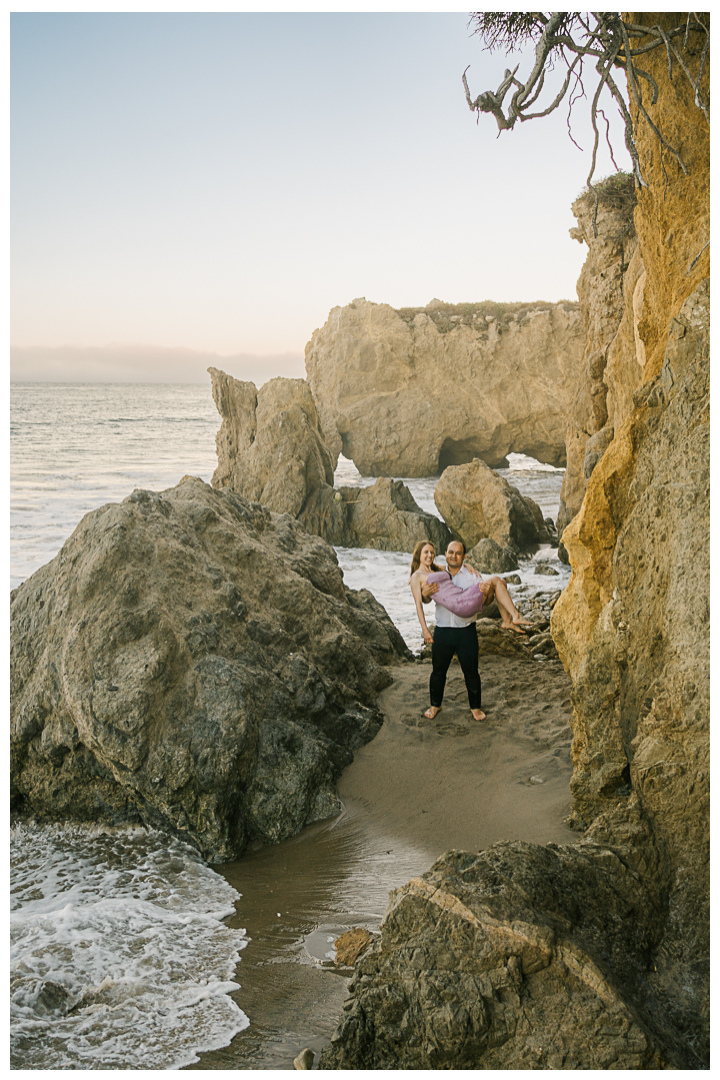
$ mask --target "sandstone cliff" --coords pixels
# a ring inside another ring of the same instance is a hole
[[[360,299],[331,311],[325,326],[315,332],[306,348],[306,369],[326,441],[336,461],[339,452],[352,459],[364,476],[428,476],[478,457],[492,467],[502,464],[508,452],[523,452],[556,466],[565,464],[564,418],[575,390],[579,362],[585,342],[583,321],[577,304],[445,304],[435,300],[424,309],[398,309]]]
[[[621,422],[627,412],[627,404],[642,375],[642,367],[635,357],[642,352],[634,348],[635,332],[640,312],[644,274],[634,226],[635,185],[633,176],[623,174],[610,177],[598,187],[599,201],[596,219],[597,237],[593,223],[595,204],[593,193],[588,192],[575,201],[572,208],[579,225],[570,234],[589,248],[576,288],[586,328],[586,345],[578,373],[575,392],[566,419],[566,440],[567,462],[557,526],[559,535],[580,509],[590,472],[613,436],[613,425]],[[626,338],[628,323],[631,335],[630,350]],[[619,361],[620,356],[629,358],[633,363]]]
[[[229,492],[217,492],[197,478],[186,477],[177,487],[159,494],[138,490],[120,504],[109,504],[87,515],[55,558],[14,591],[11,600],[11,730],[12,796],[16,806],[41,817],[142,822],[168,829],[194,842],[211,861],[236,858],[250,842],[274,842],[297,832],[304,824],[339,812],[334,781],[356,748],[374,736],[382,720],[374,705],[378,692],[392,681],[386,666],[410,655],[396,629],[370,593],[346,591],[333,549],[285,515],[276,515]]]
[[[575,846],[539,848],[528,844],[499,845],[478,855],[451,851],[426,874],[397,892],[383,922],[381,939],[360,959],[339,1029],[321,1058],[321,1068],[707,1068],[709,1064],[709,653],[708,252],[701,252],[709,237],[709,129],[677,64],[670,79],[664,50],[644,55],[643,68],[658,84],[658,101],[647,109],[687,163],[687,175],[663,152],[646,122],[637,124],[636,139],[647,187],[639,191],[634,218],[638,247],[615,291],[615,332],[589,340],[587,356],[607,346],[601,389],[613,435],[602,454],[598,445],[581,508],[563,534],[573,573],[552,614],[552,635],[573,682],[573,823],[585,835]],[[685,14],[631,13],[630,21],[669,28],[685,21]],[[692,45],[689,61],[697,72],[700,50]]]

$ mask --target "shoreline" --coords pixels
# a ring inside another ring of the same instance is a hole
[[[337,967],[331,957],[334,938],[354,926],[376,931],[392,890],[430,869],[433,862],[451,848],[476,851],[502,840],[522,840],[535,843],[573,843],[578,836],[563,823],[570,809],[570,682],[558,660],[532,660],[519,654],[517,658],[492,655],[479,658],[487,722],[477,723],[471,717],[458,661],[451,664],[443,709],[434,722],[423,719],[430,665],[423,661],[393,669],[394,683],[380,695],[378,705],[386,720],[375,739],[359,750],[337,784],[344,813],[306,828],[296,837],[214,868],[243,895],[227,925],[246,929],[249,941],[235,975],[241,989],[232,995],[251,1023],[222,1050],[204,1053],[189,1069],[293,1069],[293,1058],[307,1046],[317,1055],[336,1028],[351,971]]]

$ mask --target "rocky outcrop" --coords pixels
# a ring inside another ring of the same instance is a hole
[[[485,538],[493,540],[502,548],[508,548],[515,552],[529,550],[541,543],[548,543],[550,539],[541,511],[536,503],[479,460],[475,459],[468,464],[447,468],[438,481],[434,496],[437,507],[447,523],[469,550]]]
[[[379,550],[411,552],[418,541],[426,539],[433,543],[438,553],[443,553],[452,538],[451,532],[444,522],[420,508],[405,483],[387,478],[380,478],[370,487],[344,486],[336,490],[323,488],[313,493],[299,518],[300,522],[307,531],[321,536],[335,546],[365,547]]]
[[[616,983],[609,969],[613,961],[623,966],[626,985],[642,982],[649,935],[637,932],[635,918],[645,924],[654,914],[651,898],[610,848],[590,844],[572,848],[503,842],[478,854],[449,851],[425,874],[391,894],[379,939],[358,960],[340,1025],[320,1058],[320,1069],[586,1069],[632,1069],[674,1067],[657,1047],[650,1027]],[[615,926],[619,905],[627,917]],[[603,958],[605,940],[614,944]]]
[[[381,943],[360,959],[340,1026],[320,1067],[427,1068],[642,1068],[701,1069],[709,1067],[709,480],[708,345],[709,131],[690,85],[675,65],[671,80],[664,50],[644,54],[643,69],[658,85],[657,104],[645,103],[654,121],[683,156],[687,174],[661,152],[654,132],[642,121],[635,135],[646,187],[638,193],[635,224],[645,278],[624,291],[625,310],[636,320],[612,338],[617,354],[605,364],[606,408],[614,436],[591,470],[581,508],[563,533],[573,575],[552,610],[552,636],[573,683],[573,825],[585,835],[570,846],[499,845],[478,855],[452,852],[395,896],[386,916]],[[629,12],[629,21],[671,29],[686,15]],[[631,397],[625,376],[635,363],[642,372]],[[688,62],[696,73],[700,54],[691,37]],[[625,372],[616,386],[613,371]]]
[[[237,380],[214,368],[210,368],[213,396],[223,421],[216,438],[218,465],[211,482],[216,489],[229,489],[278,513],[289,513],[311,534],[317,535],[336,546],[350,546],[410,552],[419,540],[428,538],[443,553],[452,535],[442,521],[420,509],[407,487],[400,481],[380,479],[370,488],[345,487],[333,489],[333,463],[321,430],[311,391],[304,380],[274,378],[257,390],[254,384]]]
[[[580,509],[590,472],[599,459],[598,448],[605,449],[613,437],[613,423],[621,423],[624,404],[641,380],[642,366],[636,360],[635,334],[642,307],[642,288],[637,286],[644,273],[633,218],[636,199],[634,177],[618,173],[596,187],[599,201],[596,214],[594,191],[587,191],[571,207],[579,225],[571,231],[571,236],[589,247],[577,286],[578,296],[586,328],[585,348],[576,378],[576,388],[566,418],[566,443],[567,461],[557,525],[559,535]],[[609,385],[605,372],[614,377],[608,403]],[[593,450],[589,453],[588,442],[595,438]],[[606,434],[598,441],[596,437],[602,430]],[[560,555],[567,561],[563,548]]]
[[[12,790],[15,806],[39,816],[82,820],[141,821],[170,830],[191,841],[211,860],[235,858],[252,842],[275,842],[340,809],[333,784],[355,749],[374,736],[382,720],[374,706],[378,692],[392,680],[386,667],[409,655],[401,637],[371,593],[346,591],[333,549],[286,515],[277,515],[230,492],[217,492],[197,478],[186,477],[177,487],[159,494],[138,490],[120,504],[105,505],[85,517],[57,556],[11,594]]]
[[[327,443],[336,459],[341,451],[366,476],[428,476],[478,457],[491,466],[501,465],[510,451],[523,452],[555,465],[565,465],[565,418],[577,381],[577,369],[586,339],[582,318],[577,304],[445,304],[435,300],[425,308],[399,309],[362,300],[332,310],[324,327],[315,331],[306,349],[306,370]]]
[[[313,395],[304,379],[274,378],[257,390],[253,383],[240,381],[215,368],[209,368],[214,401],[222,418],[222,425],[216,437],[218,464],[212,479],[213,488],[226,488],[277,513],[288,513],[295,517],[299,515],[311,493],[325,486],[333,487],[334,465],[320,430]]]

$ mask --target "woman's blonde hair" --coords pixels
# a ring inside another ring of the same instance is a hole
[[[431,541],[424,539],[417,543],[413,552],[412,557],[410,573],[411,577],[419,567],[420,563],[420,554],[425,546],[430,546],[435,553],[435,546]],[[431,567],[432,572],[438,572],[441,568],[436,565],[433,557],[433,561]]]

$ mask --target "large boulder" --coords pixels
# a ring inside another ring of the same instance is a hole
[[[278,513],[288,513],[297,518],[312,491],[333,483],[333,462],[320,430],[313,395],[304,379],[274,378],[257,390],[253,383],[240,381],[211,366],[212,394],[223,422],[216,438],[218,465],[212,479],[213,487],[229,489]]]
[[[534,501],[521,493],[482,461],[476,459],[470,463],[446,469],[437,484],[434,497],[438,509],[449,526],[460,538],[468,549],[472,549],[481,539],[490,538],[503,548],[509,548],[516,552],[527,550],[550,540],[540,509]]]
[[[584,325],[577,303],[448,304],[433,300],[426,308],[396,309],[362,299],[332,310],[324,327],[315,331],[305,353],[307,377],[316,402],[325,438],[335,458],[342,452],[367,476],[429,476],[478,456],[492,466],[500,465],[511,451],[523,452],[556,466],[565,465],[565,415],[571,403],[585,340]]]
[[[217,492],[197,478],[188,477],[166,492],[136,491],[121,503],[103,506],[85,517],[56,557],[11,594],[11,693],[12,795],[16,807],[43,817],[142,822],[169,829],[190,840],[211,860],[235,859],[251,842],[275,842],[340,809],[333,784],[355,749],[374,736],[382,720],[374,706],[378,692],[392,681],[387,667],[410,655],[399,634],[371,593],[346,591],[333,549],[286,515],[277,515],[230,492]]]
[[[543,846],[502,842],[478,854],[450,850],[425,874],[392,893],[381,927],[381,937],[359,958],[339,1026],[320,1056],[319,1069],[432,1070],[642,1069],[679,1067],[678,1057],[658,1052],[654,1035],[633,1001],[653,939],[647,927],[661,920],[652,898],[609,848],[588,844],[585,851],[551,844]]]
[[[312,496],[299,520],[305,529],[321,536],[334,545],[372,548],[380,550],[411,552],[420,540],[428,540],[433,543],[438,553],[444,552],[452,537],[450,530],[439,518],[421,509],[404,483],[387,478],[381,478],[369,487],[344,486],[334,491],[321,490]]]

